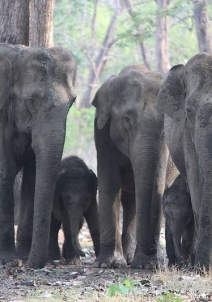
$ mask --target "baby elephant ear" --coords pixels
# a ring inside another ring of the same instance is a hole
[[[11,63],[4,58],[0,57],[0,109],[2,109],[9,98],[10,97],[10,93],[12,81],[12,72]]]
[[[96,107],[96,115],[98,128],[101,129],[103,128],[110,117],[111,102],[110,93],[112,83],[114,78],[116,78],[116,76],[111,76],[111,77],[107,79],[97,91],[92,103],[93,106]]]
[[[179,122],[185,115],[185,99],[186,95],[185,90],[183,79],[183,75],[184,65],[177,65],[170,69],[170,70],[165,80],[162,85],[158,94],[157,101],[157,105],[159,112],[165,113],[173,119]]]
[[[95,195],[97,190],[98,184],[97,177],[95,173],[94,173],[92,169],[89,169],[89,173],[91,178],[91,186],[94,193]]]

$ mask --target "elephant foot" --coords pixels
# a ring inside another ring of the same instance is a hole
[[[175,258],[171,259],[173,258],[169,258],[168,262],[168,266],[170,269],[173,265],[174,267],[176,263],[176,259]]]
[[[114,250],[114,245],[109,246],[101,245],[100,249],[100,253],[94,263],[94,267],[107,269],[108,268],[123,268],[127,267],[127,263],[123,255],[123,253],[117,250]]]
[[[28,258],[28,263],[29,267],[35,269],[39,269],[44,268],[45,264],[46,265],[48,257],[47,258],[47,253],[46,255],[42,255],[42,256],[37,253],[33,251],[31,251]]]
[[[4,265],[8,267],[14,267],[19,266],[20,260],[17,255],[16,252],[12,251],[10,252],[4,252],[0,253],[0,261],[1,265]]]
[[[51,262],[55,260],[60,260],[61,258],[60,252],[59,249],[54,251],[49,251],[48,260],[48,262]]]
[[[27,261],[29,256],[29,252],[24,250],[17,250],[18,257],[21,259],[25,262]]]
[[[124,256],[126,260],[128,265],[131,264],[132,261],[134,256],[136,245],[136,241],[135,237],[128,233],[122,235],[122,243]]]
[[[81,265],[82,263],[79,257],[77,257],[77,256],[72,258],[66,259],[63,258],[64,264],[75,265]]]
[[[127,263],[123,256],[118,258],[109,258],[100,260],[97,258],[94,263],[94,267],[99,268],[107,269],[108,268],[123,268],[127,267]]]
[[[131,264],[131,268],[136,269],[156,270],[158,267],[158,261],[157,254],[151,255],[145,255],[144,253],[140,253],[136,255],[135,256]]]

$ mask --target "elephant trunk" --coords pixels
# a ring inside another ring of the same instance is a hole
[[[64,117],[54,118],[53,117],[48,119],[48,130],[46,125],[39,129],[41,131],[32,132],[32,147],[34,151],[36,159],[36,179],[34,203],[34,209],[33,232],[32,243],[28,262],[30,267],[35,268],[41,268],[45,266],[48,255],[48,247],[50,228],[51,213],[52,209],[53,197],[57,178],[62,155],[65,137],[65,126]]]
[[[68,211],[69,220],[71,233],[71,238],[74,249],[78,256],[80,256],[84,257],[85,255],[85,254],[82,249],[79,242],[79,233],[81,226],[82,228],[82,223],[81,223],[83,216],[83,214],[80,210],[80,213],[78,208],[74,209],[74,207],[72,207],[72,209]]]
[[[159,158],[160,141],[161,137],[160,134],[154,133],[146,133],[142,132],[139,137],[137,137],[134,144],[132,144],[130,152],[130,157],[134,173],[135,184],[136,202],[136,235],[137,243],[136,254],[141,252],[147,255],[156,254],[156,231],[154,228],[152,221],[152,201],[154,193],[156,175],[157,171],[157,167]],[[155,211],[154,215],[158,216],[160,213],[159,208],[158,211]],[[157,221],[158,219],[156,216],[155,218]]]

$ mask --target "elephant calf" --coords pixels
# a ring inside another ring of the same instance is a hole
[[[180,174],[169,188],[165,190],[163,198],[163,202],[165,218],[166,219],[165,226],[166,248],[167,256],[169,260],[168,264],[169,266],[176,265],[179,267],[186,264],[188,260],[190,255],[193,242],[194,224],[193,214],[192,209],[190,195],[188,192],[186,183],[184,179]]]
[[[80,256],[84,256],[84,253],[81,248],[78,239],[79,231],[83,224],[84,218],[86,219],[93,242],[96,256],[98,255],[100,246],[98,214],[98,210],[96,198],[97,188],[97,178],[94,172],[87,167],[83,160],[75,156],[71,156],[62,160],[58,179],[56,185],[53,204],[52,216],[50,233],[49,252],[49,260],[60,259],[60,252],[58,244],[58,233],[62,223],[65,240],[63,246],[62,256],[69,262],[76,263],[79,261]]]

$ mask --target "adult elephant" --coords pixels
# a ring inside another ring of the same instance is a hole
[[[181,173],[186,177],[191,197],[192,207],[194,215],[196,234],[195,259],[195,266],[199,266],[208,270],[211,268],[212,264],[212,54],[202,53],[196,55],[189,60],[186,65],[178,65],[173,67],[169,72],[167,77],[162,86],[158,96],[158,107],[161,112],[165,113],[165,133],[169,149],[174,162]]]
[[[157,267],[157,244],[159,233],[159,227],[161,200],[164,189],[166,167],[168,152],[164,139],[163,124],[163,115],[157,112],[156,100],[163,77],[161,73],[151,72],[141,65],[132,65],[123,69],[118,76],[111,76],[99,89],[94,97],[93,104],[96,108],[95,127],[95,140],[97,152],[97,164],[99,196],[100,230],[100,253],[96,260],[96,265],[100,267],[123,267],[130,263],[133,268],[151,269]],[[119,230],[118,211],[120,199],[123,205],[123,220],[122,243]],[[135,243],[134,233],[136,224],[136,247],[135,254],[132,247]],[[136,220],[135,217],[135,205],[136,207]]]
[[[0,262],[10,262],[18,257],[24,258],[29,256],[28,261],[30,268],[42,268],[46,263],[48,252],[48,247],[51,213],[54,190],[64,145],[66,119],[68,111],[76,97],[74,86],[76,74],[76,63],[71,53],[61,48],[50,48],[46,49],[30,48],[5,44],[0,44],[0,130]],[[20,219],[17,240],[17,253],[15,248],[14,235],[14,206],[13,187],[15,176],[23,166],[23,180],[21,196],[21,217],[28,217],[24,220]]]

